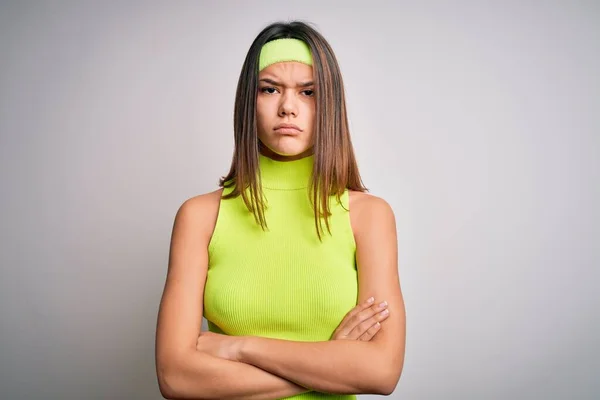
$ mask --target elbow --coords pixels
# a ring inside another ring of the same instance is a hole
[[[361,364],[360,371],[356,371],[356,376],[363,379],[353,379],[355,383],[360,382],[360,386],[355,388],[354,394],[367,394],[388,396],[393,393],[396,388],[402,371],[402,367],[398,367],[398,363],[385,356],[383,357],[373,357],[370,363]]]
[[[396,383],[387,382],[383,382],[385,383],[379,385],[376,394],[379,395],[387,396],[391,395],[394,391],[396,387]]]
[[[398,382],[398,378],[396,374],[392,374],[390,370],[386,370],[382,368],[377,369],[371,369],[374,373],[370,374],[368,372],[362,376],[369,378],[362,381],[363,383],[360,388],[357,388],[358,392],[352,392],[355,394],[367,394],[388,396],[395,390]]]
[[[157,365],[157,376],[159,388],[161,394],[164,399],[178,399],[178,393],[176,389],[174,374],[164,365]]]
[[[161,394],[164,399],[177,400],[190,399],[189,395],[185,394],[183,390],[182,383],[180,377],[175,373],[162,373],[164,374],[159,374],[158,379],[159,389]],[[197,400],[204,400],[204,397],[195,396],[194,399]]]
[[[159,389],[162,396],[165,399],[177,400],[189,398],[189,394],[184,393],[184,385],[182,369],[178,363],[173,360],[167,361],[157,362],[157,377]],[[195,399],[200,400],[204,397],[195,396]]]
[[[399,381],[402,371],[397,371],[394,369],[390,369],[385,373],[381,373],[382,379],[378,382],[377,389],[377,393],[375,394],[381,395],[388,396],[392,394],[395,390]]]
[[[374,379],[374,386],[376,390],[376,394],[387,396],[391,395],[395,390],[402,374],[404,363],[404,350],[400,353],[384,353],[379,360],[377,366],[380,368],[372,368],[379,372],[376,379]]]
[[[215,400],[214,394],[207,388],[198,384],[198,379],[192,380],[188,371],[187,364],[180,359],[177,361],[171,361],[167,363],[157,363],[157,377],[159,389],[161,394],[164,399],[179,400],[193,399],[194,400]]]
[[[378,395],[387,396],[391,395],[394,391],[397,385],[397,381],[392,381],[391,379],[383,380],[385,379],[380,379],[372,385],[371,384],[370,388],[366,391],[361,394],[371,394]]]
[[[399,381],[403,368],[403,362],[398,363],[398,359],[383,357],[369,366],[369,371],[372,373],[365,375],[369,377],[368,382],[369,380],[368,394],[373,394],[387,396],[391,395],[395,390]]]

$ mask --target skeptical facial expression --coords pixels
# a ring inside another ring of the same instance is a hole
[[[313,68],[303,63],[297,62],[279,62],[271,65],[260,71],[258,78],[257,110],[256,110],[258,137],[264,146],[276,155],[292,157],[310,154],[314,141],[315,102],[313,78]]]

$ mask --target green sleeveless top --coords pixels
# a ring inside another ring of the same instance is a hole
[[[259,160],[262,186],[266,197],[265,218],[269,229],[264,232],[245,205],[241,196],[227,200],[221,199],[216,225],[208,248],[209,262],[204,293],[204,314],[210,331],[230,335],[256,336],[299,341],[328,341],[346,314],[357,304],[358,286],[355,258],[356,247],[349,217],[348,190],[343,193],[341,205],[330,195],[330,218],[331,236],[323,223],[322,244],[317,236],[308,188],[315,155],[292,161],[275,161],[261,154]],[[356,399],[356,395],[334,395],[312,391],[287,398],[300,399]],[[229,193],[234,188],[225,188],[223,194]]]

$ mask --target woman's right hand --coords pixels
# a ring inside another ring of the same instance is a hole
[[[389,310],[387,310],[387,301],[379,304],[373,301],[369,302],[368,300],[358,305],[348,312],[340,324],[335,330],[331,340],[355,340],[368,341],[372,339],[381,327],[380,322],[389,316]]]

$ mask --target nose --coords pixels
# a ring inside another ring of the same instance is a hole
[[[279,117],[289,116],[294,115],[292,116],[296,117],[298,113],[296,101],[297,101],[294,95],[289,93],[285,94],[281,97],[281,101],[279,109]]]

